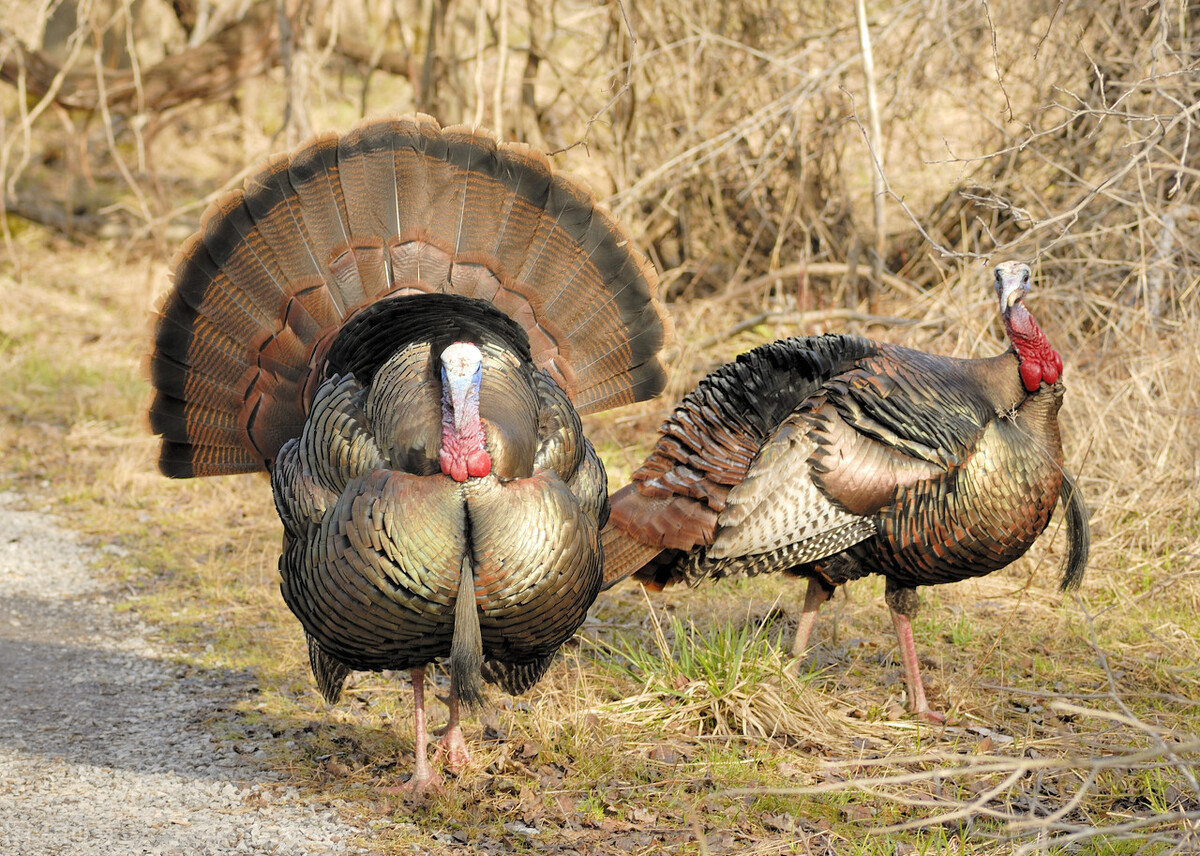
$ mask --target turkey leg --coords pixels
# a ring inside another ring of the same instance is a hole
[[[904,666],[906,683],[908,691],[910,707],[916,715],[932,723],[941,724],[945,723],[945,715],[930,708],[924,691],[912,630],[910,615],[900,611],[889,604]]]
[[[441,790],[442,779],[431,767],[427,753],[428,737],[425,718],[424,691],[424,667],[414,668],[410,672],[414,698],[415,756],[415,768],[412,777],[398,789],[405,792],[422,793],[431,790]]]
[[[809,577],[806,592],[805,599],[792,647],[792,654],[797,657],[802,657],[807,649],[809,640],[815,621],[820,606],[828,600],[833,592],[833,588],[827,586],[821,581],[815,577]]]

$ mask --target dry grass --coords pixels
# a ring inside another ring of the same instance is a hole
[[[97,230],[71,238],[7,215],[0,269],[0,484],[65,517],[97,544],[123,605],[152,620],[185,660],[252,672],[261,690],[240,712],[280,736],[275,762],[313,792],[348,797],[379,853],[497,851],[826,853],[1195,852],[1200,846],[1200,785],[1196,784],[1200,703],[1200,316],[1196,222],[1195,11],[1185,5],[916,2],[870,10],[884,137],[874,148],[887,176],[885,282],[869,287],[874,206],[858,37],[849,11],[813,4],[675,2],[622,7],[496,2],[478,30],[473,6],[430,3],[396,19],[387,3],[313,5],[302,40],[304,105],[315,127],[345,127],[359,114],[426,107],[446,122],[479,120],[554,150],[561,165],[591,178],[660,266],[681,335],[665,399],[587,420],[614,482],[638,462],[666,406],[711,367],[773,336],[850,329],[950,355],[983,356],[1003,347],[980,257],[1020,256],[1037,259],[1032,308],[1064,355],[1069,388],[1063,417],[1068,459],[1092,507],[1093,557],[1082,591],[1067,601],[1055,591],[1063,535],[1051,531],[1020,563],[992,576],[927,591],[916,631],[933,703],[952,710],[958,725],[934,730],[901,715],[903,681],[877,579],[851,585],[821,612],[812,653],[793,676],[783,655],[802,595],[788,580],[763,579],[654,597],[624,586],[599,601],[579,640],[527,698],[502,698],[467,726],[478,760],[444,799],[417,806],[381,799],[372,788],[411,766],[411,702],[402,678],[361,675],[336,709],[322,703],[307,672],[300,631],[277,595],[278,528],[264,479],[168,482],[155,475],[141,369],[147,313],[165,284],[169,257],[213,191],[286,139],[281,71],[245,86],[237,99],[149,120],[82,116],[1,93],[0,166],[9,203],[34,198],[87,213]],[[432,8],[448,9],[428,77],[364,73],[320,40],[331,24],[421,58]],[[139,18],[132,39],[145,61],[183,41],[150,28]]]

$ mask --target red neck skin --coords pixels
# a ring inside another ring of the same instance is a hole
[[[476,428],[465,433],[444,432],[439,457],[442,472],[458,482],[464,482],[469,477],[480,477],[488,475],[491,470],[491,459],[485,448],[482,426],[476,423]]]
[[[1062,374],[1063,364],[1061,357],[1054,349],[1022,301],[1018,300],[1013,306],[1005,311],[1003,318],[1006,330],[1019,360],[1019,370],[1023,384],[1029,392],[1036,392],[1042,383],[1054,384]]]
[[[443,396],[442,439],[439,454],[439,462],[442,472],[458,482],[464,482],[469,477],[481,477],[490,474],[492,462],[485,445],[485,436],[479,413],[478,386],[473,386],[467,391],[455,397],[448,389]]]

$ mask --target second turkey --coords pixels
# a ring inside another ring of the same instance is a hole
[[[945,721],[926,699],[911,623],[920,603],[915,588],[989,574],[1019,559],[1045,530],[1060,499],[1066,512],[1068,552],[1060,585],[1065,590],[1079,585],[1086,567],[1089,541],[1088,517],[1081,493],[1064,465],[1058,413],[1064,397],[1063,362],[1025,304],[1032,271],[1024,262],[1004,262],[994,269],[993,287],[1010,346],[1007,352],[985,359],[956,359],[845,334],[785,339],[756,348],[705,376],[665,420],[654,448],[627,485],[611,495],[612,515],[603,534],[606,588],[632,575],[653,591],[672,584],[781,572],[808,579],[793,650],[798,657],[805,653],[818,609],[840,584],[871,574],[882,574],[903,664],[910,710],[927,721]]]

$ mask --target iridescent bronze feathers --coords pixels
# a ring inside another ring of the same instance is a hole
[[[848,335],[790,339],[762,346],[709,374],[685,397],[663,425],[657,445],[628,485],[611,495],[612,514],[604,535],[606,587],[633,573],[648,587],[778,571],[808,577],[809,587],[794,650],[803,654],[817,609],[837,585],[870,573],[884,574],[905,666],[911,707],[926,718],[940,719],[925,701],[909,621],[917,603],[912,588],[991,573],[1023,555],[1046,526],[1060,496],[1066,505],[1070,544],[1063,588],[1079,584],[1087,558],[1087,515],[1072,479],[1065,473],[1057,415],[1062,398],[1061,362],[1023,304],[1030,268],[1007,262],[996,270],[997,298],[1014,349],[986,360],[951,359]]]
[[[659,355],[668,321],[654,293],[657,279],[650,263],[632,247],[628,234],[577,182],[553,172],[544,156],[522,144],[498,144],[489,133],[460,127],[441,130],[430,117],[368,122],[343,136],[323,135],[289,156],[280,156],[205,212],[201,227],[176,256],[174,285],[160,311],[150,369],[156,393],[151,409],[151,427],[165,439],[159,464],[169,476],[212,475],[265,469],[285,440],[298,435],[315,375],[332,337],[356,310],[389,294],[448,292],[491,303],[526,329],[533,363],[556,380],[583,414],[655,396],[666,381]]]
[[[176,260],[174,285],[160,311],[150,365],[155,392],[149,420],[163,439],[160,466],[167,476],[188,477],[268,470],[284,533],[281,592],[307,633],[312,667],[323,695],[334,702],[349,671],[412,668],[417,704],[417,770],[409,786],[422,789],[439,781],[425,757],[422,668],[435,659],[449,657],[451,723],[441,745],[455,766],[468,758],[458,719],[458,702],[479,702],[481,679],[520,693],[539,679],[560,645],[580,626],[601,585],[602,559],[597,536],[608,512],[604,467],[583,434],[579,415],[655,396],[666,381],[659,353],[670,332],[652,268],[623,230],[578,183],[554,172],[542,154],[465,127],[442,129],[428,116],[365,123],[347,134],[322,136],[289,156],[280,156],[210,208]]]

